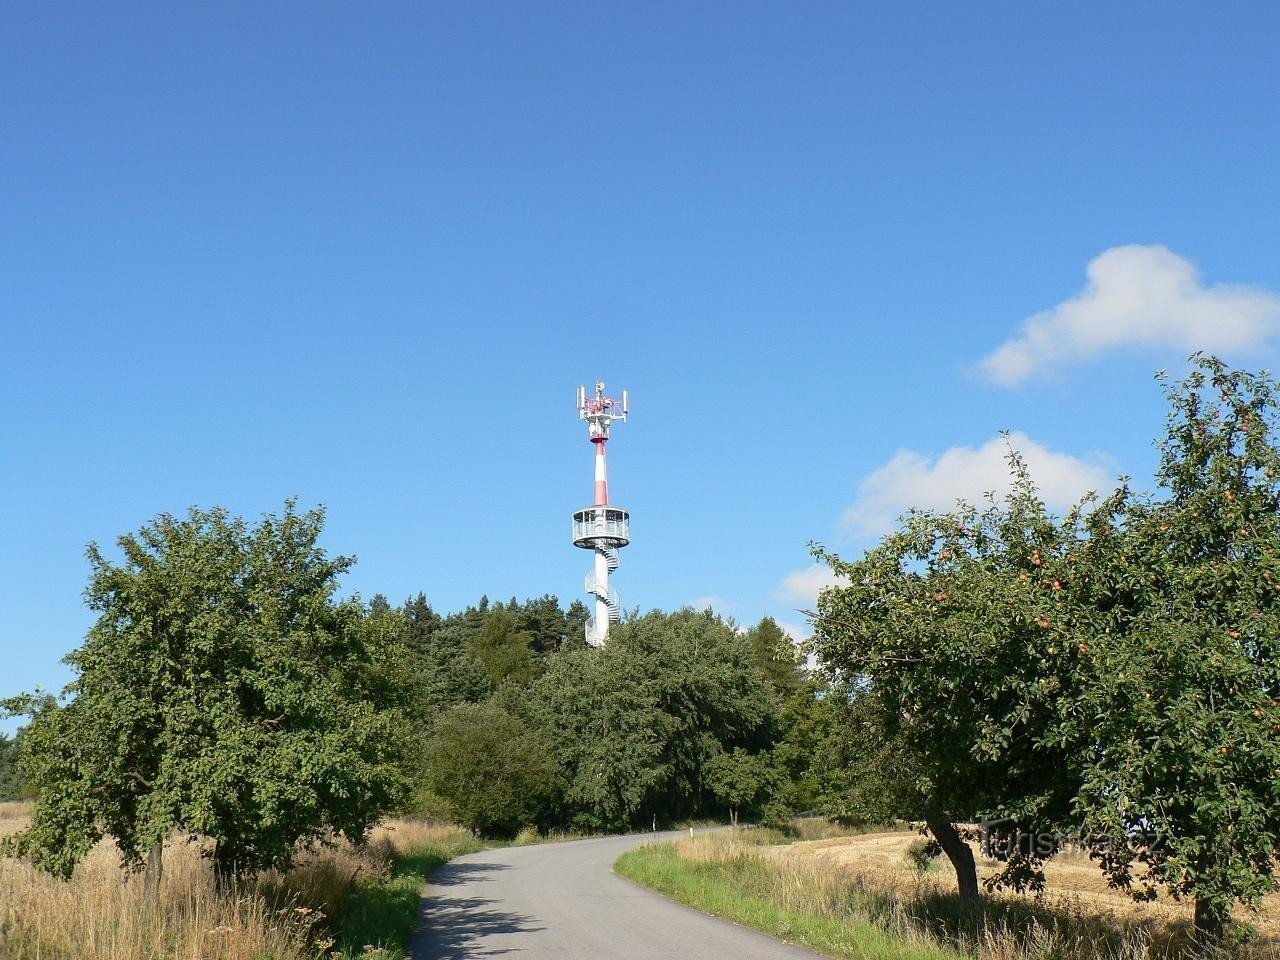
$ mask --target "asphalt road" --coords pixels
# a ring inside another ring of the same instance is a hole
[[[411,960],[453,960],[500,957],[510,960],[774,960],[819,960],[817,955],[690,909],[635,886],[612,872],[612,864],[624,850],[652,840],[652,833],[492,850],[460,857],[437,870],[423,898],[418,927],[409,952]],[[665,840],[680,834],[661,834]]]

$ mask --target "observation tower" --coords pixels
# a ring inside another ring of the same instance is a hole
[[[594,551],[594,570],[585,579],[585,592],[595,598],[595,614],[586,625],[586,641],[593,646],[602,646],[606,640],[610,623],[620,620],[621,606],[616,591],[609,585],[609,574],[619,566],[619,549],[630,544],[628,511],[609,503],[606,457],[606,447],[614,421],[626,421],[629,413],[629,395],[624,389],[620,403],[606,396],[604,381],[596,381],[594,396],[588,396],[585,387],[579,386],[577,393],[577,406],[580,419],[587,422],[589,440],[595,446],[594,504],[573,513],[573,542],[575,546]]]

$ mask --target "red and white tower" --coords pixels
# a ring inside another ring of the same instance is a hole
[[[605,383],[596,381],[594,396],[588,396],[585,387],[578,387],[577,404],[580,419],[587,422],[589,438],[595,449],[595,489],[593,505],[573,513],[573,542],[575,546],[595,551],[594,571],[586,577],[585,591],[595,598],[595,616],[586,624],[586,639],[593,647],[605,644],[610,623],[620,620],[621,608],[616,592],[609,584],[609,574],[619,566],[619,549],[629,544],[629,516],[626,510],[609,503],[606,456],[606,447],[613,422],[628,420],[629,396],[624,389],[620,403],[604,395]]]

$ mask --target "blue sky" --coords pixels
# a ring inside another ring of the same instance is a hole
[[[1280,11],[1274,4],[333,4],[119,4],[10,4],[0,19],[0,324],[4,329],[0,486],[0,694],[68,680],[59,659],[84,637],[85,543],[110,541],[159,512],[222,504],[249,517],[278,509],[287,496],[328,507],[327,546],[360,558],[346,588],[399,600],[422,589],[444,611],[489,596],[578,595],[590,556],[569,545],[568,514],[591,498],[591,450],[570,398],[595,377],[631,390],[635,415],[610,445],[612,495],[632,511],[634,540],[615,579],[625,604],[645,609],[708,601],[743,621],[769,612],[798,627],[813,584],[807,541],[856,552],[904,505],[975,493],[999,471],[998,430],[1013,430],[1057,498],[1121,472],[1149,479],[1164,406],[1150,375],[1204,345],[1250,367],[1275,366],[1280,312],[1280,153],[1273,51]]]

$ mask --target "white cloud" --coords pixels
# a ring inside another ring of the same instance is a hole
[[[695,598],[689,601],[688,605],[696,611],[702,611],[708,609],[724,617],[738,604],[718,596],[710,595]]]
[[[1024,320],[1019,333],[999,346],[981,362],[982,371],[991,381],[1013,387],[1048,369],[1094,357],[1107,350],[1131,345],[1225,352],[1258,350],[1280,327],[1280,296],[1262,289],[1231,285],[1205,286],[1193,263],[1160,245],[1132,245],[1109,248],[1088,264],[1086,285],[1078,295]]]
[[[804,643],[812,634],[812,626],[808,623],[801,624],[774,617],[775,621],[782,630],[787,634],[794,644],[798,645]]]
[[[998,436],[977,447],[954,446],[933,460],[915,451],[902,450],[862,481],[856,502],[843,513],[844,525],[858,535],[873,536],[887,532],[898,517],[909,509],[951,510],[958,498],[976,504],[988,491],[1005,492],[1011,487],[1007,458],[1009,445],[1020,451],[1042,499],[1053,510],[1069,509],[1087,490],[1107,491],[1114,474],[1102,462],[1092,462],[1051,450],[1021,433],[1011,433],[1007,439]]]
[[[809,567],[794,571],[784,578],[778,592],[779,596],[786,601],[810,607],[816,604],[819,592],[824,587],[847,583],[841,578],[836,577],[828,566],[821,564],[815,564]]]

